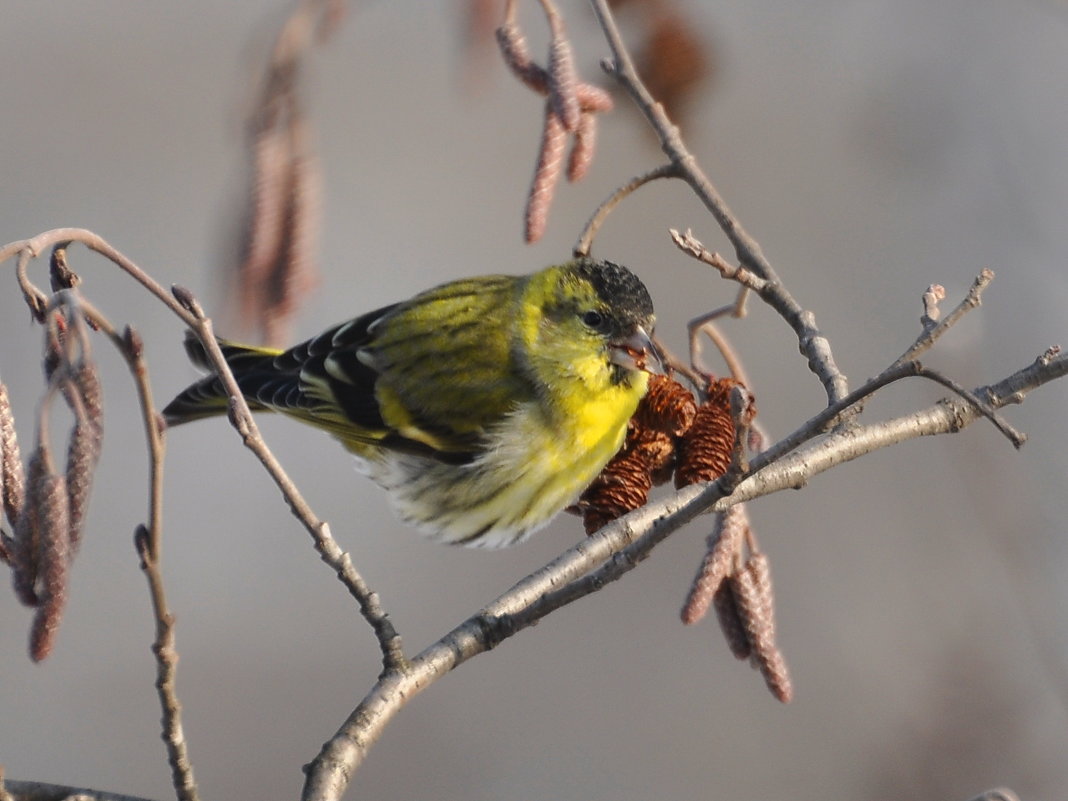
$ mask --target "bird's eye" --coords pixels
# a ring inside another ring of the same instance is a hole
[[[582,320],[584,324],[591,328],[596,329],[600,328],[604,322],[604,316],[596,310],[590,310],[583,313]]]

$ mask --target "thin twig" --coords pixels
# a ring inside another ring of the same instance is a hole
[[[591,0],[592,7],[612,52],[612,59],[603,61],[602,66],[631,96],[638,108],[653,128],[666,155],[682,171],[682,175],[715,218],[734,246],[740,261],[765,280],[778,282],[778,278],[755,240],[747,234],[737,217],[733,214],[683,142],[678,128],[668,118],[662,106],[650,93],[641,79],[625,46],[607,0]]]
[[[667,116],[662,105],[656,101],[642,81],[624,44],[607,0],[591,0],[592,6],[612,53],[612,58],[602,62],[602,67],[627,91],[658,137],[663,151],[718,223],[732,244],[741,265],[774,287],[773,291],[762,293],[761,298],[771,303],[795,330],[803,354],[807,357],[810,368],[823,384],[830,404],[836,402],[848,393],[848,382],[835,363],[829,343],[816,326],[814,314],[804,310],[785,289],[757,242],[745,230],[738,219],[729,208],[684,142],[678,129]]]
[[[848,393],[848,383],[835,364],[829,341],[817,326],[814,314],[801,308],[780,282],[766,279],[743,264],[735,267],[718,254],[708,251],[689,230],[683,235],[673,228],[670,233],[675,244],[684,252],[718,270],[723,277],[755,292],[785,320],[795,332],[801,352],[807,357],[809,369],[818,377],[827,391],[829,405],[836,406]]]
[[[198,793],[181,717],[181,706],[177,694],[175,675],[178,655],[175,643],[174,620],[166,595],[161,565],[162,541],[163,470],[165,446],[163,426],[156,412],[147,367],[143,358],[143,342],[135,330],[128,326],[120,337],[110,324],[107,331],[126,362],[134,381],[142,414],[142,421],[149,452],[149,497],[147,526],[140,526],[135,535],[135,544],[149,588],[156,626],[156,638],[152,646],[157,668],[156,685],[162,711],[162,737],[165,743],[172,772],[172,781],[179,798],[185,801],[196,801]]]
[[[736,266],[731,264],[718,253],[707,250],[688,228],[684,235],[675,229],[669,229],[669,233],[674,243],[680,250],[698,260],[715,268],[725,279],[738,282],[742,287],[759,293],[766,291],[770,282],[742,266]]]
[[[687,325],[691,363],[700,371],[709,374],[713,373],[705,364],[702,358],[700,341],[701,333],[710,339],[724,361],[731,376],[748,387],[753,386],[739,356],[727,337],[719,329],[712,321],[724,315],[737,317],[738,303],[726,305],[691,320]],[[739,296],[747,290],[743,289]]]
[[[643,174],[636,176],[626,183],[618,188],[607,198],[597,208],[584,227],[573,249],[573,256],[578,257],[584,257],[589,255],[593,241],[602,225],[609,215],[621,201],[642,186],[654,180],[671,177],[679,177],[679,170],[675,164],[669,163],[655,168]]]
[[[717,253],[708,251],[688,230],[684,235],[673,229],[670,233],[675,244],[686,253],[718,270],[724,278],[735,281],[756,292],[774,305],[781,303],[777,285],[766,281],[750,273],[743,267],[736,267],[730,264]],[[929,348],[966,313],[980,305],[982,292],[994,278],[992,270],[984,269],[976,279],[964,300],[948,315],[936,325],[927,326],[913,345],[887,369],[895,369]],[[939,373],[921,368],[913,373],[942,384],[970,402],[1019,448],[1026,438],[992,410],[980,399],[969,393],[966,389]],[[843,411],[854,404],[840,402],[828,406]],[[724,307],[715,311],[717,316],[730,307]]]
[[[59,243],[78,242],[101,255],[121,268],[182,319],[186,325],[193,325],[194,319],[171,295],[168,291],[123,254],[114,248],[101,237],[89,230],[76,228],[60,228],[44,232],[30,239],[12,242],[0,248],[0,263],[18,255],[19,282],[32,311],[39,306],[42,313],[47,304],[47,296],[29,281],[25,271],[29,261],[40,256],[44,251]]]
[[[372,627],[382,650],[385,670],[404,667],[405,661],[400,638],[382,607],[377,593],[373,592],[355,568],[348,553],[343,551],[333,537],[328,523],[319,519],[262,438],[257,425],[214,335],[212,324],[186,289],[181,291],[183,298],[194,318],[191,329],[204,347],[211,363],[229,395],[231,423],[240,435],[245,446],[255,454],[281,491],[292,512],[312,537],[317,551],[357,602],[362,615]]]
[[[162,710],[162,738],[166,745],[174,788],[180,801],[195,801],[199,798],[182,723],[181,708],[176,689],[176,670],[178,658],[174,632],[174,616],[170,611],[165,592],[163,578],[158,554],[153,552],[153,537],[145,526],[139,526],[134,537],[135,546],[141,561],[141,568],[148,582],[156,625],[156,636],[152,646],[157,671],[156,686]]]
[[[989,405],[974,393],[958,383],[936,371],[921,367],[918,371],[917,375],[941,384],[973,405],[976,410],[985,417],[1000,431],[1008,438],[1017,449],[1021,448],[1026,441],[1027,437],[1012,426]]]
[[[666,369],[669,375],[674,373],[683,376],[699,395],[704,392],[708,384],[707,375],[696,369],[687,361],[679,357],[658,338],[655,334],[652,338],[661,362]]]
[[[954,310],[935,325],[931,327],[926,327],[914,343],[896,360],[894,364],[913,359],[930,348],[938,339],[962,317],[968,312],[980,305],[982,293],[995,277],[993,271],[989,269],[983,269],[974,281],[967,294]]]

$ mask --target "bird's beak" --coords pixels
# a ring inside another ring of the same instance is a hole
[[[637,326],[634,332],[624,340],[612,343],[610,361],[628,369],[649,372],[658,372],[663,370],[663,362],[659,354],[659,350],[649,335],[642,326]]]

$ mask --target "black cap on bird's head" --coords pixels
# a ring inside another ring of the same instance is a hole
[[[650,337],[655,321],[652,299],[643,282],[626,267],[609,261],[580,258],[574,264],[575,272],[592,285],[597,295],[611,311],[605,325],[610,329],[605,332],[611,337],[612,362],[628,369],[649,370],[647,358],[659,365],[661,361],[658,351]]]
[[[655,320],[652,300],[647,289],[641,280],[626,267],[609,261],[581,258],[575,262],[576,273],[589,280],[600,298],[613,309],[623,323],[631,322],[650,331]]]

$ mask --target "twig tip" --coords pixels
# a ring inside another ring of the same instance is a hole
[[[204,319],[205,316],[202,308],[191,291],[185,287],[175,284],[171,288],[171,292],[174,297],[184,309],[200,319]]]

